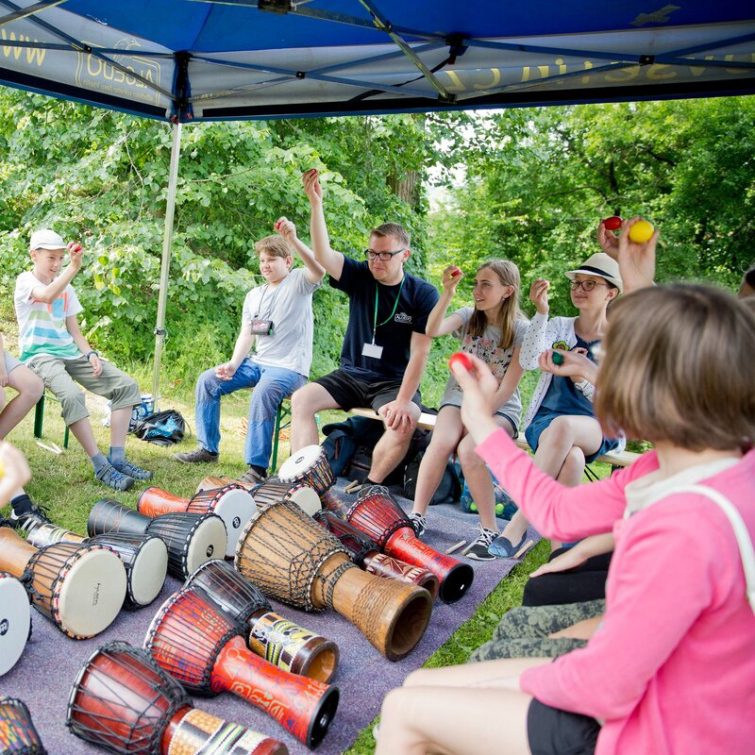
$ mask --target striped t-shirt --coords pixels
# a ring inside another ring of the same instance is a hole
[[[19,348],[21,361],[27,361],[36,354],[44,353],[67,359],[78,358],[81,354],[66,326],[66,318],[79,313],[83,309],[72,286],[68,285],[55,301],[49,304],[35,300],[32,296],[33,290],[46,285],[35,276],[33,272],[27,271],[17,277],[14,298],[14,302],[19,328]]]

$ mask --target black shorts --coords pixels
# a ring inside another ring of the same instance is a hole
[[[354,377],[341,368],[313,381],[325,388],[342,409],[347,411],[355,407],[370,407],[377,411],[383,406],[395,400],[401,386],[401,381],[391,380],[367,382]],[[420,391],[417,391],[412,398],[412,402],[421,407]]]
[[[594,718],[557,709],[533,699],[528,711],[527,726],[529,745],[532,755],[590,755],[594,753],[601,726]]]

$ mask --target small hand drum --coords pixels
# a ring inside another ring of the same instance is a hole
[[[22,655],[31,631],[31,621],[30,598],[22,584],[9,574],[0,571],[0,677],[6,673],[12,668]]]
[[[327,459],[324,449],[318,445],[308,445],[294,453],[280,468],[277,476],[284,483],[303,483],[313,488],[320,497],[323,505],[344,514],[348,506],[343,502],[330,490],[335,483],[336,478]]]
[[[44,747],[33,723],[27,706],[19,699],[8,697],[0,697],[0,753],[10,755],[17,753],[21,755],[46,755],[47,751]]]
[[[319,494],[309,485],[305,483],[287,483],[270,479],[254,487],[253,495],[258,507],[264,507],[281,500],[294,502],[306,513],[311,516],[323,509]]]
[[[251,493],[238,484],[232,483],[219,488],[204,490],[196,494],[190,499],[179,498],[157,487],[147,488],[140,496],[137,505],[138,512],[150,517],[156,517],[163,514],[185,512],[202,514],[213,513],[221,517],[226,527],[227,537],[226,557],[233,557],[239,536],[243,528],[256,510],[255,500]]]
[[[261,591],[225,562],[214,559],[200,566],[186,582],[186,587],[197,586],[220,608],[235,620],[246,624],[249,648],[265,660],[286,671],[315,679],[321,682],[328,682],[336,671],[339,655],[338,647],[335,643],[285,619],[273,611],[269,601]]]
[[[85,538],[64,528],[32,518],[28,518],[23,521],[21,529],[27,542],[37,548],[42,548],[60,542],[68,542],[79,543],[83,542]]]

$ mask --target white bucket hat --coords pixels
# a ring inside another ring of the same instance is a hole
[[[585,261],[578,269],[569,271],[565,273],[570,280],[574,280],[577,274],[595,276],[601,277],[618,288],[619,292],[623,294],[623,285],[619,269],[618,263],[606,253],[601,252],[594,254]]]
[[[66,248],[66,244],[60,235],[53,231],[48,229],[43,229],[34,232],[31,237],[30,244],[30,250],[42,249],[53,250]]]

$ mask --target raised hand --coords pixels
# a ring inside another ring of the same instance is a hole
[[[550,286],[549,280],[541,279],[536,279],[531,285],[529,298],[536,308],[538,313],[543,315],[548,313],[549,309],[548,295],[547,293]]]
[[[311,204],[318,204],[322,202],[322,189],[319,180],[319,171],[316,169],[310,169],[303,174],[302,179],[305,192]]]

